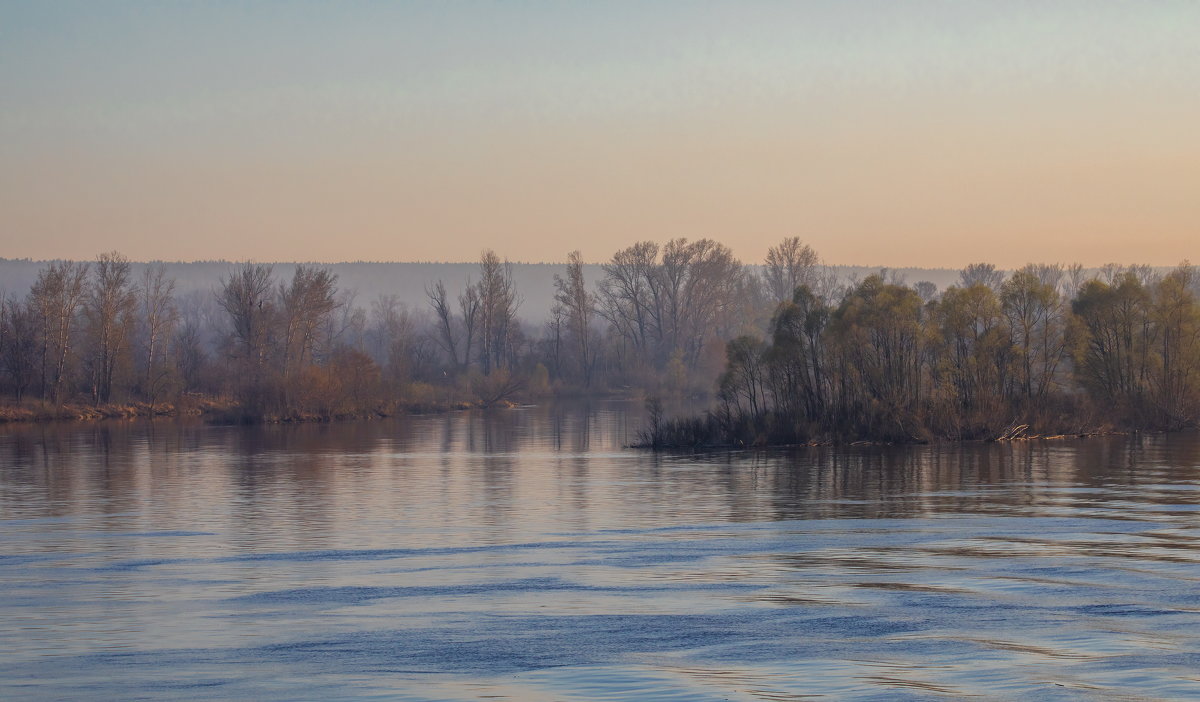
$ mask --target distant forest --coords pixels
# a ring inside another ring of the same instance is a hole
[[[133,263],[114,251],[89,262],[0,261],[0,385],[10,418],[104,414],[147,414],[204,409],[238,421],[283,420],[383,415],[401,411],[504,404],[557,395],[643,394],[652,397],[649,445],[735,445],[866,439],[896,441],[983,438],[1118,427],[1177,428],[1193,424],[1200,404],[1200,284],[1190,266],[1164,271],[1142,266],[1031,265],[1010,273],[979,263],[960,271],[883,271],[827,266],[798,238],[772,246],[765,261],[748,265],[715,240],[640,242],[617,252],[604,264],[584,264],[577,251],[563,264],[513,264],[486,250],[475,264],[386,264]],[[702,417],[671,419],[663,415],[663,400],[715,397],[714,408]]]
[[[458,289],[478,276],[478,262],[343,262],[315,265],[336,275],[339,295],[363,307],[382,296],[395,296],[398,302],[415,311],[427,308],[426,288],[440,280],[450,289]],[[512,262],[510,266],[514,284],[523,298],[517,316],[526,323],[539,324],[549,318],[554,302],[553,275],[563,273],[564,263],[532,263]],[[237,266],[238,262],[215,260],[184,262],[131,262],[131,273],[136,279],[147,266],[164,266],[166,276],[175,281],[174,294],[184,305],[193,296],[212,296],[223,278]],[[0,293],[21,296],[30,289],[42,268],[54,261],[0,258]],[[957,280],[958,271],[949,269],[898,268],[892,271],[910,281],[928,280],[944,289]],[[825,266],[841,280],[861,279],[879,271],[879,267],[838,265]],[[274,276],[281,279],[290,277],[301,262],[271,262]],[[603,276],[602,264],[584,263],[583,272],[590,285]],[[747,266],[752,272],[760,266],[751,264]]]

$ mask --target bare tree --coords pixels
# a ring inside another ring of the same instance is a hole
[[[387,369],[389,378],[395,383],[405,383],[415,375],[427,371],[430,350],[418,332],[419,322],[416,315],[394,295],[380,295],[371,304],[371,322],[369,333],[371,354],[379,365]]]
[[[480,317],[480,358],[484,374],[489,375],[493,369],[509,367],[513,352],[512,345],[516,329],[515,316],[520,303],[512,276],[511,264],[506,261],[502,263],[494,251],[488,249],[482,253],[480,261],[480,279],[477,285]]]
[[[460,364],[458,357],[456,335],[454,327],[453,311],[450,306],[446,289],[442,281],[438,280],[431,289],[427,286],[425,292],[436,317],[438,333],[437,338],[440,345],[450,358],[451,364],[457,368]]]
[[[1061,283],[1060,291],[1064,299],[1071,300],[1075,298],[1082,287],[1087,280],[1086,272],[1082,264],[1074,263],[1069,265],[1065,268],[1064,277]]]
[[[6,361],[6,350],[10,344],[10,338],[13,332],[11,318],[14,313],[13,307],[10,303],[12,302],[5,291],[0,290],[0,370],[8,371]],[[19,392],[14,388],[15,393]],[[13,383],[15,386],[15,379]]]
[[[550,309],[550,318],[546,321],[543,337],[544,356],[549,363],[548,373],[556,377],[561,377],[563,373],[563,351],[564,331],[566,327],[566,311],[562,304],[556,300]]]
[[[224,313],[215,296],[196,290],[180,297],[177,304],[179,321],[170,340],[171,357],[178,372],[184,389],[190,391],[200,390],[204,385],[210,352],[217,346],[218,329],[223,326],[221,317]]]
[[[1067,272],[1062,264],[1028,264],[1023,269],[1033,274],[1041,284],[1049,286],[1057,290],[1061,287]]]
[[[57,403],[61,402],[69,361],[72,357],[72,337],[77,316],[87,290],[87,264],[72,262],[54,262],[41,270],[29,293],[28,306],[36,319],[38,338],[37,350],[40,392],[43,399],[52,399]]]
[[[272,266],[245,262],[226,279],[222,281],[222,288],[218,295],[218,302],[229,316],[240,357],[248,360],[255,366],[260,367],[265,364],[270,327],[274,313],[274,306],[272,298]]]
[[[968,288],[973,285],[980,284],[990,288],[997,293],[1004,280],[1004,273],[996,268],[994,264],[986,263],[972,263],[960,271],[960,279],[962,288]]]
[[[355,350],[360,355],[365,354],[366,345],[367,311],[357,304],[358,293],[356,289],[343,289],[336,292],[333,311],[325,317],[322,325],[324,333],[320,353],[326,359],[340,347],[347,347]],[[312,357],[315,361],[318,352],[314,346]]]
[[[143,271],[137,293],[140,308],[142,349],[141,360],[143,365],[141,382],[142,392],[152,408],[166,380],[171,374],[171,367],[163,361],[166,357],[163,348],[171,337],[179,317],[174,301],[175,280],[167,277],[165,265],[159,263],[148,266]]]
[[[1027,403],[1044,398],[1052,387],[1060,364],[1066,355],[1065,321],[1066,309],[1058,292],[1058,279],[1039,265],[1030,265],[1016,271],[1003,285],[1000,298],[1004,314],[1008,321],[1010,344],[1016,357],[1016,384]]]
[[[611,261],[604,266],[605,277],[600,286],[600,313],[644,359],[659,369],[676,356],[689,368],[694,368],[704,344],[716,336],[716,330],[734,328],[729,317],[740,294],[744,292],[744,269],[728,247],[708,239],[691,242],[681,238],[669,241],[661,250],[653,242],[643,242],[616,253]]]
[[[652,338],[656,335],[652,329],[654,313],[651,288],[654,283],[659,248],[657,244],[648,241],[639,243],[615,253],[609,263],[603,265],[605,277],[600,283],[598,311],[616,331],[618,336],[640,354],[645,355],[651,351]]]
[[[396,294],[379,294],[370,304],[367,350],[370,356],[381,366],[387,364],[389,351],[396,339],[403,334],[411,333],[411,326],[405,306]]]
[[[769,291],[776,303],[792,299],[793,293],[798,286],[805,285],[814,290],[819,263],[818,255],[809,245],[802,243],[799,237],[791,237],[768,249],[763,275]]]
[[[2,350],[8,341],[11,332],[10,317],[11,308],[8,303],[10,302],[8,295],[4,290],[0,290],[0,355],[2,355]]]
[[[584,279],[582,258],[579,251],[573,251],[568,256],[567,277],[563,278],[555,273],[554,279],[556,308],[560,309],[576,364],[585,387],[590,387],[595,359],[592,324],[595,308],[595,300],[593,295],[587,291]]]
[[[319,338],[318,334],[337,306],[335,298],[337,276],[327,270],[304,265],[298,265],[291,281],[286,287],[281,283],[279,289],[280,306],[283,325],[283,376],[288,379],[296,369],[312,361]]]
[[[704,239],[691,242],[681,238],[669,241],[663,248],[661,261],[650,281],[653,326],[658,336],[659,361],[664,363],[677,353],[688,368],[694,368],[702,347],[722,321],[721,316],[735,300],[743,270],[729,248],[712,240]]]
[[[468,277],[467,286],[458,297],[459,307],[463,331],[463,344],[461,369],[465,369],[469,365],[474,346],[480,315],[480,300],[478,287],[472,285]]]
[[[685,333],[681,347],[685,364],[690,368],[695,367],[705,344],[712,339],[733,330],[736,324],[731,324],[728,314],[735,310],[745,272],[743,267],[728,247],[712,240],[702,239],[687,245],[688,271],[680,307],[684,315],[682,327]]]
[[[84,312],[87,322],[87,333],[93,402],[97,404],[110,402],[116,370],[130,344],[137,298],[132,282],[128,259],[116,251],[99,255],[93,270],[94,279],[84,303]]]
[[[0,336],[0,363],[9,377],[16,401],[20,402],[35,379],[38,356],[38,328],[36,316],[30,305],[13,299],[5,299],[2,304],[3,332]]]
[[[1127,268],[1121,264],[1113,262],[1109,262],[1101,266],[1098,272],[1100,279],[1110,286],[1116,284],[1123,275]]]

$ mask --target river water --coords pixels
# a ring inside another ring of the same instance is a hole
[[[786,700],[825,696],[840,699],[1174,699],[1200,696],[1200,436],[1188,434],[1016,443],[660,455],[624,449],[642,422],[635,405],[544,407],[327,425],[225,427],[165,422],[11,427],[0,431],[0,699],[239,699]]]

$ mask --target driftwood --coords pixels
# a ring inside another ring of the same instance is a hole
[[[996,441],[1009,441],[1030,438],[1037,438],[1028,436],[1027,432],[1029,428],[1029,424],[1021,424],[1012,426],[993,440]]]

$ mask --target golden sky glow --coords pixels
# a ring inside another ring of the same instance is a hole
[[[753,262],[783,236],[800,235],[832,263],[958,267],[982,259],[1010,268],[1028,261],[1173,263],[1200,257],[1200,53],[1195,49],[1200,6],[1189,2],[927,2],[904,3],[498,4],[451,3],[358,5],[105,3],[0,5],[0,257],[88,257],[115,247],[135,259],[471,260],[486,246],[514,260],[560,260],[577,247],[593,262],[636,240],[712,236]]]

